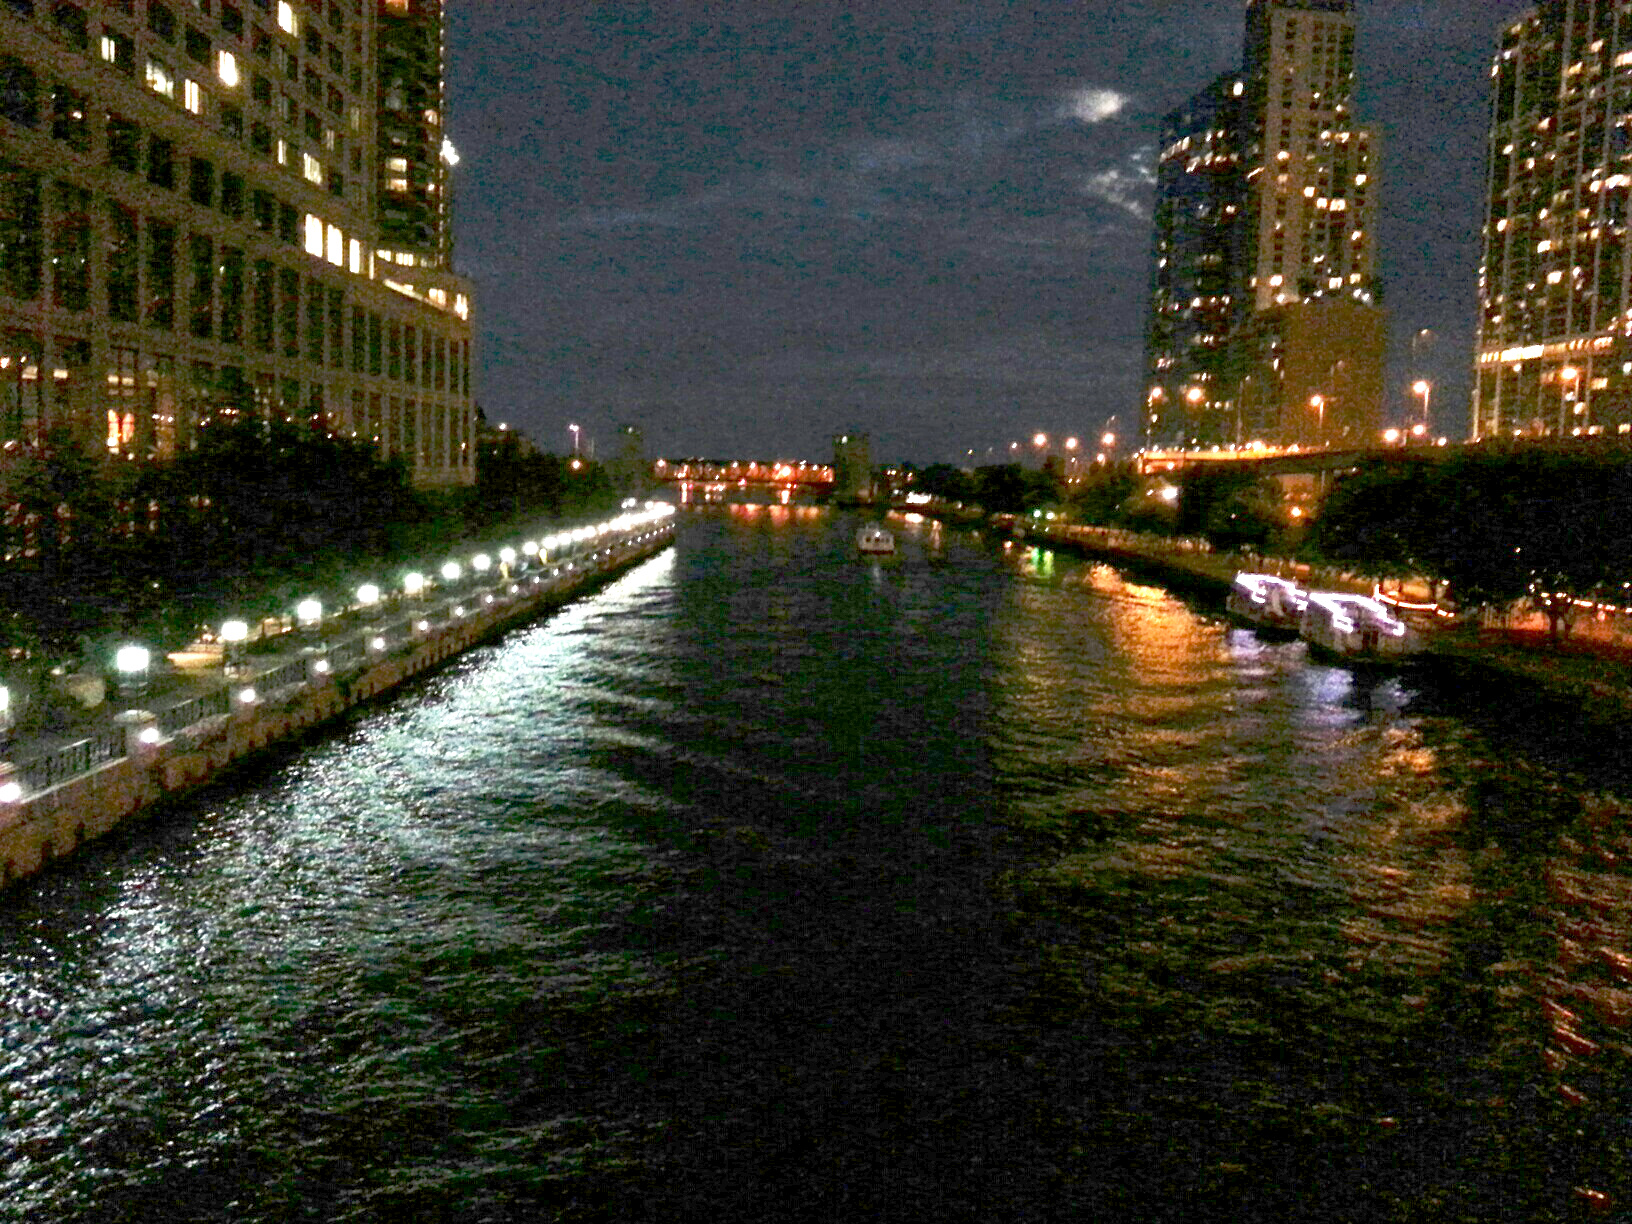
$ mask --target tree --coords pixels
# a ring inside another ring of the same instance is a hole
[[[976,500],[976,483],[969,473],[948,464],[941,463],[930,465],[917,474],[915,483],[918,491],[948,501],[959,502]]]

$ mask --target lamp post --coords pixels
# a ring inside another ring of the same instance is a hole
[[[115,668],[119,675],[120,688],[124,691],[139,692],[146,686],[151,655],[147,648],[137,645],[127,645],[119,648],[115,656]]]
[[[576,459],[580,455],[579,444],[580,426],[574,423],[569,425],[569,429],[572,435],[573,441],[573,455]]]
[[[1573,366],[1565,366],[1559,370],[1560,388],[1560,402],[1558,428],[1558,437],[1561,442],[1566,434],[1567,422],[1567,404],[1570,400],[1578,398],[1579,393],[1578,389],[1581,370]],[[1574,387],[1573,393],[1567,389]]]
[[[1413,384],[1412,391],[1422,399],[1422,416],[1423,434],[1426,434],[1429,421],[1429,413],[1432,385],[1427,379],[1419,379]]]
[[[248,632],[247,622],[240,620],[232,620],[222,623],[220,637],[223,643],[223,666],[224,674],[230,677],[236,674],[241,664],[241,654],[243,643],[247,640]]]
[[[1309,404],[1317,413],[1317,435],[1316,442],[1317,446],[1325,446],[1324,419],[1326,404],[1326,398],[1320,392],[1310,396]]]

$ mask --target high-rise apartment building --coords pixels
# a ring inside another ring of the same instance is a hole
[[[1374,276],[1376,138],[1353,117],[1355,31],[1352,0],[1249,0],[1243,70],[1217,79],[1164,121],[1154,222],[1152,296],[1147,334],[1146,441],[1151,445],[1180,446],[1268,443],[1336,444],[1367,439],[1381,424],[1386,333]]]
[[[1549,0],[1503,28],[1492,71],[1488,206],[1485,223],[1472,435],[1475,439],[1513,436],[1550,437],[1632,433],[1632,262],[1628,258],[1628,198],[1632,191],[1632,10],[1609,0]]]
[[[94,3],[4,0],[0,5],[0,445],[33,445],[60,428],[111,457],[167,458],[187,449],[211,422],[250,412],[308,420],[404,461],[421,486],[468,484],[475,477],[470,285],[452,273],[441,121],[441,4],[409,0],[110,0]],[[403,53],[413,66],[398,68],[397,44],[417,42],[435,55]],[[440,164],[424,166],[427,144]]]

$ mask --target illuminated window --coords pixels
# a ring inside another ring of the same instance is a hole
[[[168,68],[157,60],[148,59],[146,67],[146,82],[153,91],[173,100],[175,95],[175,81]]]
[[[337,266],[343,266],[345,261],[345,244],[342,232],[336,225],[326,225],[326,257],[329,262]]]
[[[309,153],[303,153],[303,175],[310,182],[321,185],[323,181],[323,167],[316,157]]]
[[[362,248],[359,240],[354,238],[349,241],[349,271],[354,274],[360,274],[362,270]]]
[[[407,159],[402,157],[393,157],[386,160],[386,170],[401,173],[406,173],[408,168]]]
[[[406,193],[409,189],[407,180],[400,178],[387,179],[386,186],[387,191],[402,193]]]
[[[289,0],[279,0],[277,7],[277,19],[279,27],[287,33],[294,35],[298,34],[298,30],[295,12]]]
[[[322,219],[313,214],[307,214],[305,218],[305,249],[307,253],[320,258],[324,256],[324,234],[325,228]]]
[[[278,138],[276,145],[276,160],[279,165],[286,166],[289,164],[289,150],[287,141],[282,138]]]
[[[201,89],[197,81],[186,79],[183,84],[183,102],[185,109],[194,114],[201,114],[203,107]]]
[[[218,53],[217,60],[217,70],[218,76],[222,83],[230,87],[236,87],[239,83],[239,75],[237,62],[234,53],[223,50]]]
[[[100,40],[100,53],[103,60],[109,63],[116,63],[118,56],[118,46],[116,41],[112,36],[103,35]]]

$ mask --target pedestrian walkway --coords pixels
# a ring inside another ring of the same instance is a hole
[[[576,587],[613,546],[673,512],[666,507],[622,514],[603,523],[579,525],[515,547],[467,551],[464,561],[447,563],[433,575],[411,574],[403,589],[385,593],[366,587],[351,605],[334,613],[270,618],[252,627],[242,626],[242,642],[223,642],[220,630],[129,675],[114,674],[103,681],[102,699],[88,708],[54,709],[51,725],[25,723],[5,744],[0,802],[37,793],[125,755],[132,711],[149,713],[161,737],[230,711],[235,703],[262,701],[291,686],[355,669],[500,601],[523,594],[564,593]],[[100,677],[83,678],[93,694]]]

